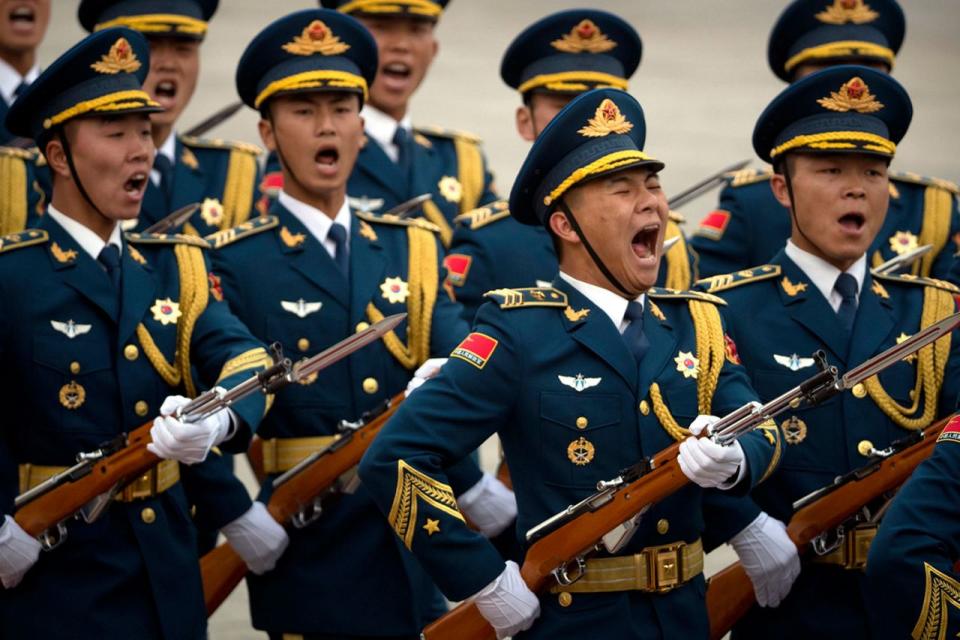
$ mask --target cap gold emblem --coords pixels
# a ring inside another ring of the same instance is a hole
[[[112,45],[108,53],[102,55],[99,61],[91,64],[91,68],[96,71],[104,74],[131,73],[136,71],[141,67],[141,63],[137,58],[130,44],[125,38],[121,37]]]
[[[871,22],[879,17],[879,13],[873,10],[862,0],[834,0],[834,3],[815,15],[818,20],[827,24],[842,25],[847,23],[862,24]]]
[[[603,137],[612,133],[619,134],[625,134],[634,127],[621,112],[618,106],[611,99],[606,98],[599,105],[594,115],[583,128],[579,129],[578,133],[586,137]]]
[[[608,38],[597,26],[594,22],[588,19],[584,19],[560,38],[551,42],[552,46],[559,51],[567,53],[601,53],[609,51],[616,47],[617,43]]]
[[[868,86],[860,77],[855,77],[842,85],[839,91],[832,92],[829,97],[821,98],[817,102],[826,109],[839,112],[855,111],[859,113],[873,113],[881,110],[884,106],[870,91]]]
[[[320,20],[314,20],[297,36],[290,42],[282,46],[283,50],[295,55],[307,56],[319,53],[326,56],[341,54],[350,49],[350,45],[343,42]]]

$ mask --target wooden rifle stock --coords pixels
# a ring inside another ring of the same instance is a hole
[[[357,465],[371,443],[382,428],[404,400],[404,393],[400,392],[391,399],[388,407],[362,427],[345,436],[350,439],[344,445],[325,455],[321,455],[303,469],[275,488],[267,505],[268,511],[277,522],[284,525],[305,507],[309,507],[315,498],[322,495],[331,488],[342,475]],[[228,544],[224,543],[202,557],[200,563],[207,614],[211,616],[247,574],[247,565]]]
[[[873,471],[839,486],[796,512],[787,527],[787,533],[802,555],[808,549],[811,541],[819,535],[842,524],[869,502],[885,493],[902,485],[921,462],[932,454],[937,437],[951,419],[947,418],[927,428],[920,441],[893,455],[881,460]],[[719,640],[748,612],[755,602],[753,587],[741,564],[737,562],[713,576],[709,581],[706,598],[710,622],[710,639]]]

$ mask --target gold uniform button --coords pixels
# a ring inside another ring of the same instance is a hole
[[[139,350],[136,345],[130,344],[124,348],[124,357],[129,361],[135,361],[139,356]]]
[[[373,394],[377,392],[379,388],[378,382],[375,378],[369,377],[364,379],[362,383],[362,387],[364,391],[369,394]]]
[[[873,450],[874,446],[872,442],[868,440],[863,440],[858,443],[857,449],[860,454],[865,457],[869,457],[871,451]]]
[[[576,419],[576,425],[578,429],[585,429],[588,425],[588,420],[585,416],[581,416]]]
[[[867,393],[865,386],[861,383],[857,383],[852,389],[852,393],[856,398],[861,399],[865,397]]]
[[[76,361],[72,361],[69,366],[71,373],[76,374],[80,372],[81,368],[80,363]]]
[[[356,332],[360,332],[365,330],[369,328],[370,324],[366,322],[362,321],[357,324],[355,328]]]
[[[152,524],[156,519],[156,512],[152,508],[148,507],[143,509],[141,513],[141,517],[142,521],[146,524]]]
[[[561,592],[558,597],[558,601],[561,607],[569,607],[572,603],[573,597],[571,593],[567,592]]]
[[[649,404],[646,400],[642,400],[639,405],[639,410],[643,416],[647,416],[650,412],[650,408]]]
[[[664,535],[669,531],[669,521],[663,517],[662,519],[658,520],[656,527],[659,534]]]
[[[305,338],[300,338],[297,343],[298,350],[306,352],[310,347],[310,341]]]
[[[141,400],[136,402],[134,406],[134,410],[137,416],[143,417],[147,415],[149,408],[148,404],[144,401]]]

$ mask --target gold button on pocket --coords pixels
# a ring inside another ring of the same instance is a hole
[[[124,357],[129,361],[135,361],[139,356],[139,351],[138,347],[132,344],[128,344],[124,349]]]
[[[379,388],[379,383],[375,378],[369,377],[363,380],[362,385],[363,391],[369,394],[373,394],[377,392]]]
[[[658,520],[656,527],[659,534],[664,535],[669,531],[669,521],[663,517],[662,519]]]
[[[639,410],[642,415],[645,416],[649,415],[650,411],[650,407],[647,400],[642,400],[639,404]]]
[[[309,350],[310,346],[310,341],[305,338],[300,338],[297,343],[298,350],[305,352]]]
[[[149,410],[149,406],[146,402],[141,400],[136,402],[134,406],[134,410],[136,415],[142,417],[146,416]]]
[[[70,363],[70,369],[71,373],[76,374],[80,372],[81,368],[80,363],[76,361],[74,361]]]
[[[143,509],[141,513],[141,517],[142,521],[146,524],[151,524],[155,522],[156,518],[156,512],[152,508],[148,507]]]
[[[569,607],[572,603],[573,597],[571,593],[567,592],[561,592],[558,596],[558,601],[561,607]]]
[[[589,422],[587,418],[583,416],[581,416],[576,419],[576,425],[578,429],[584,429],[588,426]]]
[[[355,328],[356,332],[360,332],[365,330],[369,328],[370,324],[364,321],[362,321],[357,324]]]

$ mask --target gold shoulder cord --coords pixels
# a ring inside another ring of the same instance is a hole
[[[141,322],[137,327],[137,334],[147,358],[168,385],[176,388],[182,380],[188,398],[196,396],[196,387],[192,378],[189,353],[192,334],[196,321],[206,308],[208,303],[209,291],[207,284],[207,274],[202,251],[199,247],[186,244],[176,244],[174,250],[179,270],[180,288],[180,298],[179,303],[182,315],[177,324],[176,350],[173,364],[168,362],[162,352],[156,345],[145,326]]]
[[[454,143],[458,164],[459,180],[462,186],[462,196],[460,204],[460,214],[476,209],[483,192],[484,174],[482,158],[478,143],[459,136],[455,136]]]
[[[946,244],[949,236],[953,198],[953,194],[940,187],[932,185],[925,188],[924,197],[923,224],[917,241],[919,245],[929,244],[933,246],[932,250],[921,258],[919,262],[914,264],[911,273],[929,278],[933,263]]]
[[[700,414],[707,415],[711,414],[712,400],[725,359],[725,349],[722,326],[718,307],[711,303],[690,299],[689,306],[694,325],[696,340],[696,350],[700,365],[697,393],[698,397],[698,410]],[[679,425],[664,401],[658,384],[653,382],[649,391],[654,413],[666,431],[677,441],[681,441],[690,435],[689,430]]]
[[[877,375],[867,379],[864,384],[870,396],[878,406],[895,424],[906,429],[915,430],[926,428],[936,417],[939,394],[945,374],[945,370],[951,347],[951,335],[949,334],[918,351],[916,382],[912,394],[913,404],[909,407],[902,406],[889,396],[883,388]],[[934,287],[927,287],[925,292],[920,327],[926,327],[950,315],[953,311],[955,302],[950,293]],[[917,417],[913,417],[920,408],[920,400],[923,396],[923,413]]]
[[[230,229],[248,220],[253,205],[254,189],[257,168],[256,159],[252,154],[236,149],[231,149],[229,158],[227,174],[225,181],[222,204],[223,208],[223,217],[220,230]]]
[[[439,231],[442,244],[445,248],[449,248],[452,239],[453,231],[450,225],[442,212],[432,200],[427,200],[423,205],[424,216],[430,222],[439,227]]]
[[[665,256],[667,267],[666,280],[664,286],[671,289],[685,290],[690,288],[692,282],[690,266],[687,256],[687,243],[677,223],[671,220],[667,224],[665,235],[665,241],[675,237],[680,237],[675,245],[668,250]]]
[[[27,217],[26,166],[24,159],[14,156],[2,156],[0,160],[0,236],[21,231],[26,228]]]
[[[390,331],[383,338],[386,348],[405,368],[412,370],[427,360],[430,354],[430,340],[433,311],[439,286],[439,271],[437,263],[436,239],[431,231],[410,225],[407,229],[409,245],[408,288],[407,309],[408,313],[407,326],[409,344],[404,344],[394,331]],[[375,323],[383,320],[384,314],[370,301],[366,310],[369,321]]]

